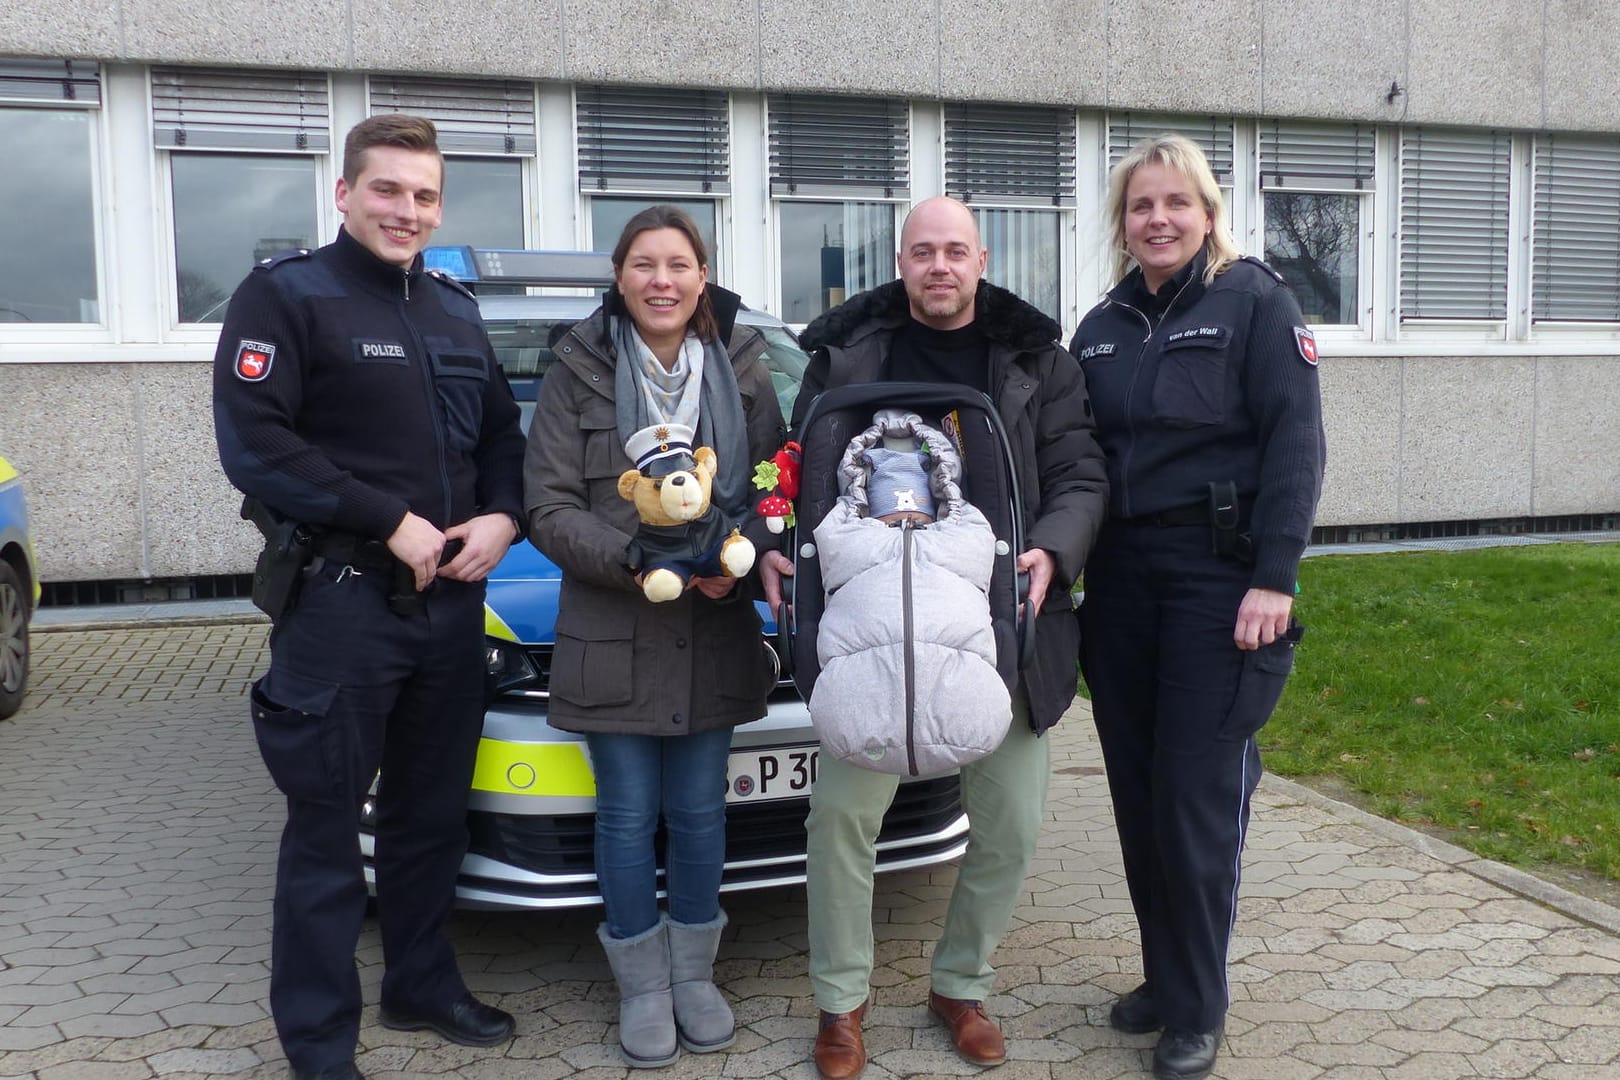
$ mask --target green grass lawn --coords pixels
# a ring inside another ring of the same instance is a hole
[[[1620,881],[1620,544],[1572,544],[1463,551],[1315,557],[1303,563],[1296,612],[1308,626],[1285,697],[1259,739],[1268,769],[1296,778],[1326,777],[1362,794],[1370,811],[1411,824],[1442,827],[1457,842],[1481,855],[1516,865],[1563,864]]]

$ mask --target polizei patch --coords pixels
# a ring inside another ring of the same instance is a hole
[[[408,363],[408,356],[402,343],[378,340],[355,340],[356,359],[361,362],[386,363],[401,365]]]
[[[237,376],[244,381],[253,382],[262,381],[270,374],[276,349],[274,344],[242,339],[240,341],[234,366]]]
[[[1303,360],[1308,364],[1314,367],[1318,364],[1317,346],[1312,331],[1304,327],[1296,326],[1293,330],[1299,352]]]

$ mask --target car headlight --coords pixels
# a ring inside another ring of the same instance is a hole
[[[486,637],[485,668],[487,697],[492,698],[510,692],[538,686],[540,682],[540,674],[523,644]]]

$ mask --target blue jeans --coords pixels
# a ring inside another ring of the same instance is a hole
[[[655,837],[661,811],[666,829],[666,886],[669,914],[674,921],[691,924],[707,923],[718,917],[720,880],[725,854],[725,793],[731,729],[668,737],[587,733],[586,738],[596,779],[595,867],[606,911],[606,924],[611,937],[627,938],[649,931],[658,921]]]

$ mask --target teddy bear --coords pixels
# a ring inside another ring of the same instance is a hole
[[[711,447],[693,447],[694,433],[689,426],[672,423],[653,425],[635,432],[624,445],[636,467],[621,474],[618,493],[636,506],[640,525],[626,548],[625,565],[638,574],[644,596],[653,603],[668,602],[681,596],[692,577],[744,577],[753,567],[756,553],[753,544],[711,504],[712,481],[717,470],[717,458]]]

